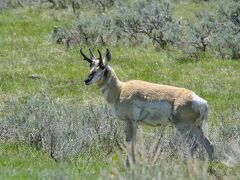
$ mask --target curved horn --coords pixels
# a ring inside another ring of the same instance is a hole
[[[92,59],[96,59],[90,48],[89,47],[90,57]]]
[[[111,54],[109,49],[107,47],[106,52],[106,60],[109,61],[110,61],[111,57]]]
[[[98,48],[99,58],[102,62],[102,56],[100,50]]]
[[[85,60],[90,63],[92,63],[92,60],[85,55],[82,51],[82,48],[80,48],[80,53],[82,54],[83,58],[83,60]]]
[[[98,48],[99,58],[100,64],[99,64],[101,69],[105,68],[104,67],[104,65],[101,53],[99,49]]]

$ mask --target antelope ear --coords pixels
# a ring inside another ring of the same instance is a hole
[[[111,59],[111,54],[109,49],[106,49],[106,53],[105,58],[108,63]]]

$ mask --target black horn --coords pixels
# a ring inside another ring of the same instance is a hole
[[[101,53],[99,49],[98,48],[99,58],[100,63],[99,64],[101,69],[104,69],[104,65]]]
[[[83,60],[85,60],[90,63],[92,63],[92,60],[85,55],[82,51],[82,48],[80,48],[80,53],[82,54],[83,58]]]
[[[96,59],[93,53],[89,47],[90,57],[92,59]]]
[[[111,57],[111,54],[109,49],[107,47],[106,52],[106,60],[109,61],[110,61]]]

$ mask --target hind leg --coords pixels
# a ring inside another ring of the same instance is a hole
[[[188,145],[189,150],[189,154],[193,157],[193,155],[196,150],[198,146],[198,144],[195,139],[192,135],[191,130],[191,126],[189,126],[184,123],[180,123],[176,124],[176,129],[180,132],[182,136],[186,141]]]
[[[193,157],[193,154],[197,148],[200,143],[203,147],[204,147],[208,154],[209,158],[209,160],[213,160],[213,152],[214,154],[213,146],[212,144],[204,134],[202,128],[200,127],[194,127],[190,126],[185,123],[180,123],[176,124],[176,127],[179,131],[186,139],[190,147],[190,152]]]
[[[192,139],[189,145],[190,147],[190,153],[193,158],[193,156],[198,147],[198,144],[194,139],[190,138]]]
[[[198,144],[200,144],[204,147],[208,154],[209,158],[209,160],[213,160],[214,156],[214,149],[212,144],[206,136],[205,136],[201,127],[194,127],[196,128],[192,129],[191,134],[192,136]]]

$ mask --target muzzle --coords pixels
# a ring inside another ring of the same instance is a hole
[[[93,78],[95,73],[93,73],[89,75],[84,81],[85,85],[90,85],[92,83],[90,83]]]

